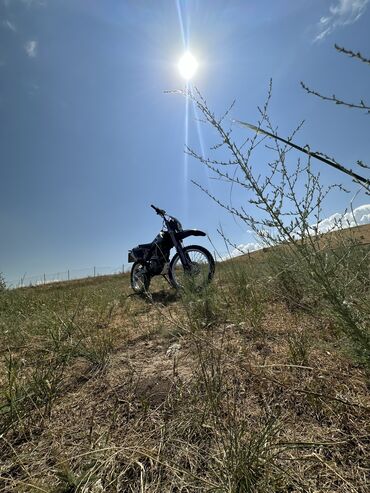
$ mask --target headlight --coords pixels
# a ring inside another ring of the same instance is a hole
[[[182,226],[179,220],[174,217],[171,217],[171,226],[174,230],[181,231],[183,230]]]

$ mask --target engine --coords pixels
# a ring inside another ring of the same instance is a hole
[[[159,275],[162,271],[166,263],[164,258],[163,257],[161,258],[157,256],[152,256],[149,262],[150,264],[150,271],[152,275]]]
[[[149,261],[150,265],[150,270],[152,275],[158,275],[162,273],[166,265],[169,261],[170,251],[172,244],[169,234],[165,231],[161,231],[154,240],[153,242],[155,246]]]

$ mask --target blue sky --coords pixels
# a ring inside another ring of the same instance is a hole
[[[185,48],[178,13],[180,12],[188,45],[200,63],[194,82],[216,112],[222,112],[233,99],[237,100],[232,117],[255,122],[257,117],[256,107],[264,102],[270,77],[274,80],[271,114],[282,135],[287,135],[304,118],[306,122],[296,141],[335,156],[340,163],[352,165],[358,159],[370,162],[369,115],[323,102],[305,93],[298,83],[302,80],[322,92],[357,101],[370,101],[369,68],[335,51],[334,43],[370,55],[370,9],[368,0],[255,0],[179,0],[0,0],[0,269],[10,281],[21,277],[98,265],[119,266],[126,262],[128,249],[138,243],[150,241],[160,228],[160,221],[149,207],[152,202],[180,218],[185,226],[206,229],[217,248],[224,251],[223,241],[216,233],[219,224],[236,244],[245,244],[254,241],[244,226],[234,221],[189,181],[194,178],[206,187],[208,183],[222,200],[229,201],[229,187],[213,180],[199,162],[184,157],[185,131],[185,99],[163,91],[185,87],[176,66]],[[343,211],[357,188],[344,175],[316,163],[325,184],[341,181],[352,191],[352,195],[333,194],[325,206],[325,216]],[[189,144],[201,150],[194,113],[189,113]],[[200,125],[203,147],[213,144],[211,133]],[[354,206],[369,203],[369,199],[359,193]],[[262,151],[259,157],[262,171],[264,163]]]

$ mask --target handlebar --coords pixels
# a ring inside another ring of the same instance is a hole
[[[152,208],[154,209],[157,214],[162,216],[162,217],[167,213],[163,210],[158,208],[152,204],[151,207]]]

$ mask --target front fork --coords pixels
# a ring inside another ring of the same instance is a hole
[[[188,257],[184,252],[183,248],[182,241],[177,240],[174,233],[170,232],[171,237],[174,247],[175,245],[176,250],[179,255],[181,262],[185,271],[190,271],[191,269],[191,262],[190,262]]]

